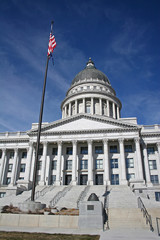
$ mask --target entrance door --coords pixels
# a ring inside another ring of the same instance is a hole
[[[80,175],[80,185],[87,185],[88,177],[88,175]]]
[[[65,185],[69,185],[72,179],[72,175],[66,175],[65,178]]]
[[[96,185],[103,185],[103,174],[96,174]]]
[[[119,185],[119,175],[117,174],[112,174],[111,177],[111,185]]]

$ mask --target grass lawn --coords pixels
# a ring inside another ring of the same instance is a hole
[[[99,240],[100,236],[96,235],[80,235],[62,234],[54,234],[36,233],[32,233],[14,232],[0,232],[0,240],[92,240]]]

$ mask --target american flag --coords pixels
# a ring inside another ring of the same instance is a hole
[[[48,47],[48,56],[50,56],[53,52],[54,48],[56,47],[56,43],[54,35],[53,36],[50,32],[50,35]]]

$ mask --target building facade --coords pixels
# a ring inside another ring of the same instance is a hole
[[[122,185],[131,185],[135,188],[155,189],[159,188],[160,174],[160,125],[157,124],[149,126],[137,125],[137,118],[121,118],[121,109],[122,105],[110,83],[106,75],[97,69],[90,58],[85,69],[76,75],[61,105],[62,115],[62,119],[51,123],[43,123],[42,127],[37,176],[37,184],[42,185]],[[2,194],[7,191],[19,188],[30,189],[32,184],[33,176],[33,170],[35,158],[35,150],[38,124],[34,123],[31,130],[26,132],[10,132],[0,133],[0,176],[1,190]]]

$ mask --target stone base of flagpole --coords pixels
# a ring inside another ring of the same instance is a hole
[[[38,210],[44,209],[46,206],[46,204],[42,204],[41,202],[35,202],[30,200],[30,201],[25,202],[21,203],[18,204],[19,209],[23,212],[29,212],[29,211],[34,213]]]

